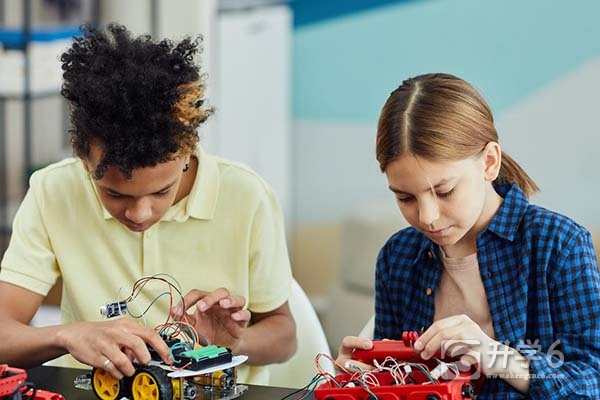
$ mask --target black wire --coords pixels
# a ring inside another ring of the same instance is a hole
[[[12,400],[31,400],[35,399],[35,397],[37,390],[34,384],[29,382],[23,382],[17,386],[9,396],[8,398]],[[32,394],[29,396],[25,395],[31,390]]]
[[[305,390],[307,390],[309,385],[307,385],[303,387],[292,392],[280,399],[280,400],[284,400],[289,398],[291,396],[299,393]]]
[[[296,390],[288,394],[279,400],[284,400],[289,398],[289,397],[304,391],[307,390],[308,390],[309,387],[315,383],[316,379],[318,379],[319,375],[315,375],[308,384],[303,387]]]

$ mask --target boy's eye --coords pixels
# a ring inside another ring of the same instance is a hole
[[[122,195],[117,193],[111,192],[107,192],[108,196],[112,197],[113,198],[121,198],[122,196]]]

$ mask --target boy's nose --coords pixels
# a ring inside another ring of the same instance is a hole
[[[144,199],[138,199],[132,206],[128,207],[125,213],[126,218],[132,222],[136,224],[142,224],[150,218],[152,214],[152,210],[150,202]]]

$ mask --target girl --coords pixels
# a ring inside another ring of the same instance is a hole
[[[440,352],[446,355],[463,354],[460,361],[478,365],[478,371],[488,376],[481,389],[478,399],[547,399],[600,398],[600,277],[589,232],[569,218],[529,203],[528,198],[539,189],[519,165],[501,150],[490,109],[480,94],[467,82],[449,74],[426,74],[406,80],[389,96],[379,119],[376,147],[377,158],[403,215],[411,226],[398,232],[389,239],[378,255],[376,274],[375,339],[400,339],[403,331],[423,332],[413,347],[426,360]],[[356,348],[371,349],[371,340],[350,336],[343,339],[337,362],[343,366]]]

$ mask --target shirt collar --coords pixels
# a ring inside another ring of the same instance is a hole
[[[209,220],[213,218],[217,203],[220,184],[220,179],[218,165],[217,161],[215,157],[205,152],[199,144],[194,153],[198,161],[198,166],[194,183],[188,195],[170,208],[161,219],[161,221],[171,221],[184,222],[189,218]]]
[[[114,218],[104,207],[101,201],[93,178],[91,173],[86,170],[82,160],[78,159],[79,163],[81,167],[81,171],[85,179],[87,185],[88,183],[95,196],[98,206],[101,211],[103,219],[108,220]]]
[[[486,232],[490,232],[509,241],[513,241],[517,232],[521,221],[529,205],[528,199],[518,185],[514,184],[508,184],[494,185],[494,189],[504,200],[489,224],[487,229],[480,233],[480,235]],[[425,235],[421,235],[421,241],[415,262],[430,254],[432,258],[438,258],[437,250],[437,246],[429,239]]]
[[[488,226],[487,230],[506,240],[513,241],[517,233],[521,221],[524,216],[529,205],[529,200],[517,184],[505,184],[501,185],[496,185],[495,189],[504,200]]]
[[[194,184],[188,197],[186,212],[190,217],[198,219],[212,219],[216,209],[220,187],[220,172],[218,166],[217,159],[213,156],[205,151],[199,144],[194,154],[198,160],[198,168]]]

